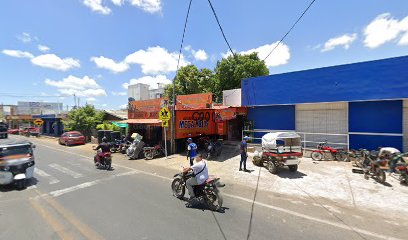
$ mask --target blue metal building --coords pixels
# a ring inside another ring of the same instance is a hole
[[[54,136],[60,136],[63,132],[64,128],[61,119],[64,115],[52,114],[45,114],[41,115],[33,115],[33,119],[42,119],[44,122],[40,129],[41,130],[41,134],[45,135]]]
[[[326,140],[334,144],[345,145],[355,149],[360,148],[375,149],[380,146],[391,146],[408,152],[408,56],[329,67],[246,79],[242,80],[242,106],[248,106],[248,119],[254,121],[255,137],[259,137],[269,130],[291,130],[299,132],[303,135],[306,145],[314,145],[318,142]]]

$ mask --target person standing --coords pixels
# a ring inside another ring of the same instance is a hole
[[[239,171],[242,171],[242,164],[244,168],[244,171],[247,171],[246,166],[246,161],[248,156],[247,147],[247,142],[246,142],[249,138],[248,136],[244,136],[243,140],[240,144],[240,149],[241,157]]]
[[[187,159],[191,160],[190,161],[190,166],[193,166],[194,164],[194,160],[197,154],[197,146],[192,140],[192,138],[188,138],[187,143],[188,141],[187,154]]]

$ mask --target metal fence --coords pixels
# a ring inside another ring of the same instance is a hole
[[[263,135],[267,133],[276,132],[295,132],[301,136],[301,142],[303,149],[305,155],[307,150],[314,149],[320,143],[325,142],[329,145],[334,147],[338,147],[345,148],[347,151],[349,148],[349,134],[324,133],[297,132],[292,130],[280,130],[258,129],[251,130],[242,130],[242,136],[249,135],[250,142],[256,145],[261,144],[261,140]]]

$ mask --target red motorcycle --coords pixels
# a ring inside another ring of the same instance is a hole
[[[100,153],[102,152],[98,151],[97,152],[94,158],[95,158],[95,162],[97,162],[96,167],[98,168],[102,168],[107,170],[111,170],[112,161],[112,157],[110,152]],[[96,161],[98,153],[99,154],[101,153],[100,157],[99,158],[99,162]]]
[[[161,145],[157,145],[153,147],[144,147],[143,149],[145,158],[149,160],[153,159],[155,156],[159,156],[164,155],[165,152],[162,146]]]
[[[327,145],[327,141],[318,144],[316,149],[312,151],[311,158],[316,161],[319,161],[323,159],[326,160],[330,160],[345,161],[347,160],[347,156],[346,152],[342,149],[334,149],[334,148]]]

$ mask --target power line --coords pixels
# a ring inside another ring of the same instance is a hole
[[[1,96],[4,97],[21,97],[23,98],[28,97],[43,98],[47,98],[47,97],[52,98],[65,97],[69,97],[66,95],[53,95],[55,96],[47,95],[31,95],[27,94],[25,95],[9,93],[0,93]]]
[[[189,16],[192,3],[192,0],[190,0],[189,3],[185,20],[183,32],[180,46],[178,59],[176,73],[175,77],[173,80],[173,104],[172,115],[174,116],[172,119],[172,135],[171,144],[172,152],[175,153],[175,130],[174,132],[175,126],[175,114],[176,100],[175,85],[175,81],[177,78],[180,62],[181,54],[184,42],[184,39],[188,21]]]
[[[283,41],[286,37],[292,30],[305,14],[314,3],[317,0],[312,0],[311,2],[292,26],[289,30],[281,39],[269,53],[263,60],[264,62],[274,51]]]
[[[235,55],[225,35],[222,27],[220,23],[214,8],[210,0],[208,0],[208,2],[211,8],[216,20],[222,34],[225,41],[228,46],[230,51],[231,51],[232,55],[235,56]]]

